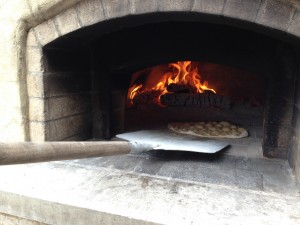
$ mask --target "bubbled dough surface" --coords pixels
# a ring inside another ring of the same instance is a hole
[[[247,130],[241,127],[231,124],[228,122],[223,121],[221,122],[172,122],[168,124],[168,128],[173,131],[179,133],[185,134],[189,134],[201,137],[220,138],[241,138],[249,136]]]

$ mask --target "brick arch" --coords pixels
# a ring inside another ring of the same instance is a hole
[[[43,46],[69,33],[101,22],[123,17],[128,16],[147,14],[153,14],[159,12],[190,12],[196,15],[213,16],[220,21],[227,19],[233,19],[237,22],[242,21],[270,29],[279,31],[293,36],[300,37],[300,12],[299,8],[300,4],[291,1],[281,0],[255,0],[251,1],[233,0],[188,0],[184,1],[178,0],[90,0],[85,0],[80,2],[76,5],[31,29],[28,34],[27,45],[27,85],[29,101],[29,116],[30,136],[32,141],[44,141],[49,139],[46,133],[50,125],[44,122],[50,119],[48,111],[48,103],[45,103],[45,84],[43,57]]]

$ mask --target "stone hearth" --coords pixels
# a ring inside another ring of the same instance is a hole
[[[25,218],[36,223],[73,225],[90,224],[196,224],[246,224],[298,224],[300,220],[300,190],[290,168],[286,161],[277,159],[270,160],[259,156],[258,145],[253,142],[252,144],[236,145],[234,149],[217,156],[208,157],[204,155],[191,153],[159,151],[152,151],[139,154],[58,162],[10,166],[0,167],[0,179],[5,182],[0,183],[0,212],[21,218]],[[247,157],[237,155],[242,151],[247,151]]]

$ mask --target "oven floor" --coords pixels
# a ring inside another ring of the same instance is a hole
[[[3,213],[48,224],[76,225],[81,224],[208,224],[300,224],[300,190],[286,161],[274,159],[263,158],[259,153],[259,143],[252,137],[240,141],[235,140],[227,151],[217,155],[206,155],[194,153],[155,151],[138,154],[57,162],[7,166],[0,167],[0,219]]]

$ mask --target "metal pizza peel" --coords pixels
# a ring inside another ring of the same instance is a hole
[[[125,154],[132,153],[140,153],[151,150],[166,150],[181,151],[205,153],[216,153],[228,146],[228,143],[222,140],[200,138],[195,136],[178,134],[168,130],[144,130],[133,132],[120,134],[116,136],[127,141],[95,141],[73,142],[0,142],[0,165],[41,162],[72,159],[76,159],[94,157],[99,157]]]
[[[208,153],[212,154],[216,153],[220,151],[230,144],[223,140],[212,139],[206,138],[202,138],[195,136],[178,134],[168,130],[140,130],[142,131],[129,132],[116,135],[116,137],[129,141],[132,146],[131,153],[135,151],[137,152],[141,151],[154,150],[161,150],[184,151],[191,152]]]

